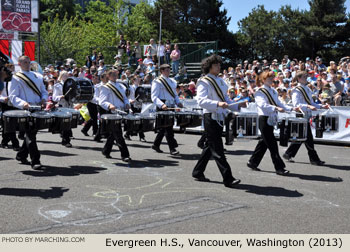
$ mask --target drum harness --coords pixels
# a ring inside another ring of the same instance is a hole
[[[40,91],[33,81],[23,73],[19,72],[18,72],[14,75],[16,76],[26,83],[29,88],[40,97],[41,100],[42,96],[42,95]]]

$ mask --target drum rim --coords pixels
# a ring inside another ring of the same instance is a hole
[[[29,111],[25,110],[10,110],[3,112],[3,116],[10,117],[21,117],[17,115],[20,115],[20,113],[24,113],[22,115],[22,117],[30,117],[31,113]],[[14,114],[11,113],[16,113]],[[18,116],[15,116],[16,115]]]

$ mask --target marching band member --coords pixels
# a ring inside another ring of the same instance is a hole
[[[313,101],[312,92],[307,85],[308,72],[303,71],[298,71],[296,76],[298,83],[297,87],[295,87],[292,93],[292,98],[293,106],[299,106],[308,119],[311,117],[311,112],[321,108],[328,109],[329,105],[327,104],[323,105],[317,104]],[[313,136],[311,130],[310,124],[308,122],[307,127],[307,139],[304,143],[306,148],[308,152],[310,163],[313,165],[322,166],[325,162],[320,160],[319,156],[314,148]],[[302,143],[300,142],[292,142],[289,147],[283,155],[283,157],[290,162],[294,162],[291,158],[295,157]]]
[[[210,181],[204,174],[207,164],[211,157],[215,160],[223,178],[223,182],[226,187],[233,187],[241,182],[232,176],[231,168],[225,157],[222,139],[221,135],[222,135],[225,116],[227,113],[227,107],[231,110],[238,110],[239,105],[228,105],[233,103],[229,98],[227,94],[227,86],[222,78],[217,77],[220,72],[222,61],[221,57],[217,55],[212,55],[202,61],[202,71],[206,76],[198,80],[197,85],[197,98],[199,106],[203,108],[204,118],[204,128],[206,143],[203,147],[201,155],[196,165],[193,170],[192,175],[197,181],[202,181],[206,182]]]
[[[18,151],[19,149],[19,142],[16,136],[16,132],[5,133],[4,128],[2,130],[2,136],[1,147],[4,148],[9,148],[8,143],[9,142],[11,141],[13,150]],[[1,94],[0,95],[0,107],[2,108],[2,112],[3,112],[14,109],[10,104],[8,96],[8,89],[9,83],[5,82],[1,82],[3,83],[3,90]],[[3,71],[4,75],[3,73],[4,77],[6,74],[7,73]]]
[[[48,93],[46,89],[44,84],[42,75],[38,73],[30,71],[30,58],[27,56],[21,56],[18,60],[21,70],[15,74],[12,78],[11,84],[9,86],[9,99],[14,107],[21,109],[29,109],[31,104],[40,104],[44,106],[48,98]],[[25,138],[22,145],[17,153],[16,159],[22,163],[26,164],[30,163],[27,160],[28,154],[30,155],[32,168],[36,170],[42,168],[40,161],[40,153],[37,146],[36,139],[37,130],[29,128],[25,132]]]
[[[117,70],[112,69],[107,71],[107,76],[109,80],[107,84],[101,86],[99,101],[100,106],[106,111],[113,112],[117,109],[122,110],[130,110],[130,104],[125,94],[125,87],[121,84],[117,82],[118,74]],[[111,132],[107,139],[104,147],[101,153],[107,158],[111,158],[110,153],[113,146],[114,140],[116,140],[121,153],[122,161],[127,162],[131,161],[128,149],[122,134],[122,129],[120,124],[115,131]]]
[[[101,88],[101,86],[107,83],[108,82],[108,78],[106,72],[105,72],[101,74],[100,77],[101,82],[99,84],[95,84],[94,87],[94,97],[92,102],[95,104],[96,104],[97,112],[97,118],[98,128],[94,138],[94,141],[98,142],[102,142],[101,139],[102,136],[101,135],[100,129],[101,123],[99,118],[98,115],[100,115],[100,116],[105,112],[103,108],[101,108],[99,104],[99,100]]]
[[[176,91],[176,81],[170,78],[169,79],[170,71],[170,65],[166,64],[160,65],[160,69],[161,77],[157,78],[152,82],[151,93],[151,98],[153,102],[157,107],[157,111],[165,111],[169,108],[174,108],[176,104],[180,108],[184,107],[180,101]],[[152,149],[159,153],[164,152],[160,149],[160,145],[164,136],[165,135],[170,151],[170,155],[178,155],[179,153],[176,149],[178,146],[177,142],[174,136],[173,125],[168,127],[158,129],[158,133],[152,146]]]
[[[259,117],[259,129],[261,133],[261,138],[258,143],[252,155],[247,164],[248,167],[256,171],[261,171],[258,167],[267,149],[269,149],[272,161],[277,175],[286,175],[290,172],[285,169],[285,165],[279,154],[277,142],[273,132],[274,131],[274,127],[277,123],[277,112],[291,111],[294,110],[298,111],[298,108],[293,109],[293,108],[283,104],[278,98],[278,92],[273,88],[271,86],[275,77],[274,71],[265,71],[256,77],[256,82],[258,87],[262,81],[263,85],[255,94],[255,99],[258,111]]]
[[[52,100],[58,103],[59,107],[70,108],[72,108],[72,104],[66,100],[64,95],[63,92],[63,88],[64,82],[68,79],[69,75],[67,71],[63,70],[65,71],[61,71],[58,78],[58,83],[54,84]],[[73,137],[72,130],[61,131],[62,143],[61,141],[62,145],[68,148],[72,147],[71,140],[72,135]]]
[[[135,75],[131,77],[131,81],[132,85],[130,85],[130,93],[128,98],[131,105],[131,109],[133,112],[134,113],[140,113],[142,109],[142,103],[137,101],[135,95],[136,88],[140,85],[141,77],[140,79],[139,75]],[[141,131],[137,134],[139,134],[139,137],[140,141],[145,142],[146,142],[144,133]],[[124,136],[126,140],[131,140],[130,136],[134,133],[133,132],[127,131]]]
[[[81,131],[85,136],[89,136],[87,132],[88,132],[91,126],[92,126],[93,130],[93,135],[97,136],[96,135],[98,130],[98,121],[97,123],[98,117],[98,108],[97,110],[99,92],[101,84],[100,83],[100,78],[97,73],[94,73],[92,77],[92,82],[94,86],[94,94],[93,98],[89,103],[88,101],[87,106],[91,119],[86,123]],[[96,141],[98,140],[97,138]]]

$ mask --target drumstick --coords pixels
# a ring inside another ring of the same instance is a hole
[[[136,101],[138,99],[140,95],[137,95],[135,98]]]
[[[66,96],[72,89],[73,88],[69,88],[70,89],[66,92],[67,93],[63,95]]]

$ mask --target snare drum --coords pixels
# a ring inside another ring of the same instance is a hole
[[[141,131],[144,132],[154,131],[155,128],[154,123],[155,125],[155,120],[156,120],[155,116],[152,116],[148,115],[150,116],[141,116]]]
[[[80,113],[79,110],[76,110],[72,108],[59,108],[58,111],[67,112],[65,113],[70,113],[72,116],[71,124],[71,128],[77,128],[78,126]]]
[[[169,127],[174,125],[175,117],[175,113],[170,111],[160,111],[156,113],[156,129],[160,128],[164,128]]]
[[[307,137],[307,128],[308,120],[304,118],[287,118],[282,120],[282,124],[285,125],[285,129],[284,133],[286,138],[289,138],[290,141],[299,142],[301,142],[306,141]]]
[[[256,113],[235,113],[236,116],[233,118],[234,122],[234,133],[238,138],[240,137],[253,138],[258,136],[258,114]]]
[[[10,110],[3,113],[3,121],[4,133],[9,133],[19,131],[25,131],[28,129],[29,125],[29,121],[31,113],[29,111],[23,110]]]
[[[141,128],[141,117],[137,115],[127,114],[129,115],[123,116],[124,128],[124,130],[130,132],[139,132]]]
[[[71,124],[72,116],[70,113],[59,111],[56,111],[52,112],[52,123],[50,127],[49,128],[49,132],[52,132],[52,134],[60,133],[63,131],[67,131],[71,129]]]
[[[187,127],[191,122],[191,116],[192,118],[191,112],[176,112],[175,115],[176,121],[176,125],[182,127]]]
[[[339,115],[334,113],[329,113],[321,115],[321,124],[324,131],[329,133],[330,132],[338,132],[339,128]]]
[[[37,130],[47,129],[51,126],[53,121],[51,113],[44,111],[38,111],[31,114],[30,121],[29,125],[34,129]]]
[[[117,114],[105,114],[101,115],[101,135],[104,135],[109,134],[114,131],[116,131],[121,124],[122,122],[122,116],[121,116]]]

